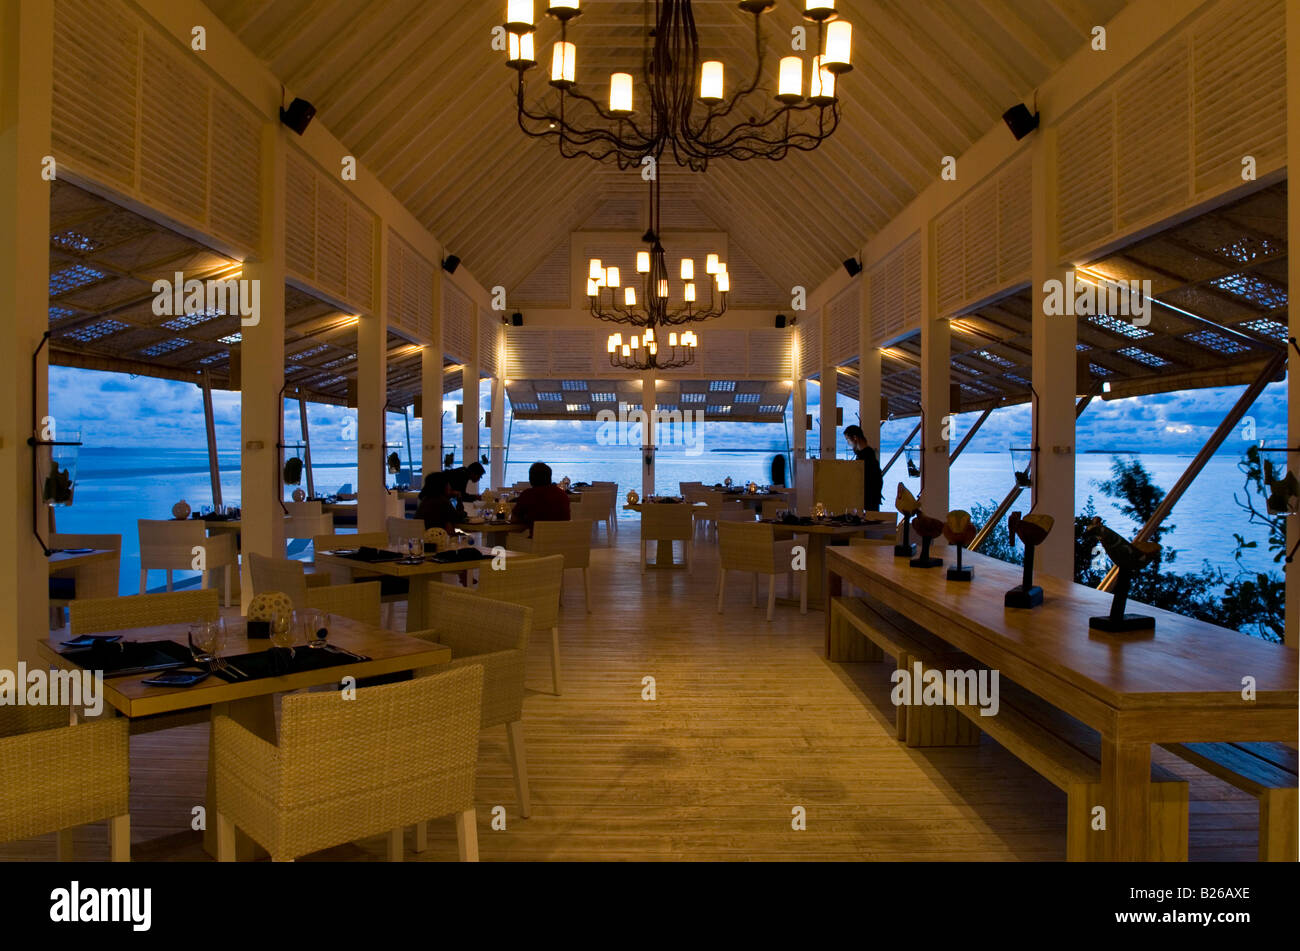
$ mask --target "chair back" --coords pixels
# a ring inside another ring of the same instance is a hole
[[[679,490],[682,497],[689,500],[692,492],[703,488],[702,482],[696,481],[683,481],[679,483]]]
[[[590,521],[594,524],[608,518],[608,507],[601,500],[593,501],[588,500],[588,493],[584,492],[580,501],[570,503],[570,514],[572,520]]]
[[[593,522],[589,519],[564,521],[538,521],[534,523],[530,552],[536,555],[563,555],[565,569],[589,567]],[[512,568],[502,574],[508,574]]]
[[[305,606],[328,613],[340,615],[374,628],[381,628],[381,585],[376,581],[363,582],[307,588]]]
[[[641,536],[643,540],[670,541],[679,540],[688,541],[693,538],[694,530],[693,520],[694,516],[693,507],[688,504],[663,504],[649,503],[643,506],[641,513]]]
[[[145,570],[193,570],[194,554],[194,547],[207,547],[209,540],[207,536],[205,523],[200,520],[137,520],[141,568]],[[209,556],[208,563],[212,567],[212,560]]]
[[[591,517],[598,521],[602,521],[609,517],[609,513],[613,510],[615,498],[614,489],[607,487],[594,487],[582,490],[581,503],[590,511],[594,513]],[[574,513],[573,518],[580,517]]]
[[[416,540],[423,541],[426,529],[423,519],[409,519],[402,517],[389,517],[386,521],[388,545],[398,545],[405,540]]]
[[[760,509],[762,518],[775,518],[778,512],[789,509],[791,504],[783,497],[778,498],[763,500]]]
[[[775,537],[774,526],[757,522],[744,522],[721,519],[717,526],[721,569],[769,574],[784,573],[790,566],[778,567],[775,562]]]
[[[592,488],[598,491],[608,491],[610,494],[610,517],[617,518],[617,504],[619,497],[619,487],[617,482],[595,481],[591,483]]]
[[[715,514],[716,521],[721,522],[725,521],[730,522],[753,522],[755,519],[755,513],[750,509],[742,505],[734,507],[728,505],[724,505]]]
[[[477,592],[482,597],[527,607],[532,610],[532,626],[534,630],[547,631],[558,625],[559,608],[565,561],[560,554],[543,557],[508,559],[506,569],[502,571],[480,570]],[[449,586],[427,581],[430,600],[441,599],[446,595],[441,589],[457,590]]]
[[[323,514],[322,502],[318,501],[306,501],[298,502],[294,501],[284,502],[289,517],[317,517]]]
[[[321,501],[305,501],[303,502],[286,502],[287,515],[285,519],[285,538],[290,539],[300,539],[313,538],[317,535],[333,533],[333,514],[323,512]]]
[[[289,597],[295,608],[307,607],[307,588],[303,562],[270,557],[251,552],[245,554],[245,561],[248,566],[253,595],[280,591]]]
[[[278,809],[298,820],[287,823],[285,850],[297,855],[474,808],[484,668],[475,664],[430,676],[357,690],[352,700],[339,691],[290,694],[283,699],[279,743]],[[229,790],[239,797],[237,778],[225,768],[218,772],[218,796]],[[234,724],[218,718],[217,746]]]
[[[405,519],[406,513],[406,502],[398,491],[390,491],[385,493],[385,513],[388,518]]]
[[[79,599],[70,603],[70,634],[74,637],[84,634],[99,633],[136,628],[189,623],[198,620],[215,620],[219,615],[219,596],[215,587],[188,591],[95,599]]]

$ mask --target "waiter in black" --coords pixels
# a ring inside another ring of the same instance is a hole
[[[866,440],[862,429],[857,425],[850,425],[843,430],[846,440],[854,451],[856,459],[864,462],[864,510],[869,511],[881,511],[883,488],[883,478],[877,453]]]

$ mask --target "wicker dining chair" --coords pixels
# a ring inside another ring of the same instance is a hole
[[[526,659],[533,614],[531,607],[440,584],[429,588],[430,597],[436,597],[435,627],[410,635],[450,647],[452,651],[451,668],[474,664],[481,665],[484,671],[481,730],[505,725],[520,812],[525,819],[531,814],[522,721]],[[424,851],[426,840],[427,824],[417,825],[417,851]],[[447,668],[432,668],[436,672]]]
[[[550,630],[553,690],[557,697],[561,692],[561,669],[559,632],[558,628],[560,595],[563,581],[564,559],[560,554],[536,558],[507,560],[505,571],[485,570],[479,572],[479,582],[476,591],[480,596],[531,608],[532,614],[532,630],[540,632]],[[431,598],[442,593],[430,590]]]
[[[288,695],[282,701],[279,743],[271,744],[226,715],[215,718],[213,730],[214,768],[216,773],[218,861],[234,861],[236,828],[268,850],[274,861],[288,861],[326,848],[386,833],[388,861],[402,861],[405,828],[452,813],[456,818],[460,859],[478,861],[475,790],[484,670],[476,664],[408,681],[358,689],[352,699],[337,691]]]
[[[295,608],[307,607],[307,587],[304,563],[294,560],[269,557],[253,552],[244,554],[244,561],[248,568],[253,596],[268,592],[283,592],[289,597]]]
[[[166,572],[166,591],[173,592],[173,571],[193,571],[197,550],[202,550],[204,567],[201,571],[201,587],[208,587],[210,573],[219,567],[224,570],[225,605],[231,606],[232,568],[238,564],[238,556],[233,535],[225,532],[207,536],[205,523],[200,520],[137,520],[141,568],[139,594],[145,594],[147,590],[147,577],[150,570],[162,570]]]
[[[128,722],[125,718],[107,717],[69,725],[69,709],[57,706],[0,706],[0,842],[28,839],[57,832],[57,856],[60,861],[72,861],[71,828],[108,819],[111,861],[130,861]]]
[[[649,503],[642,507],[641,518],[640,570],[643,575],[646,571],[648,542],[654,541],[656,546],[667,544],[671,548],[674,541],[682,541],[684,548],[684,555],[688,572],[692,570],[694,525],[692,506],[685,504]]]
[[[582,570],[585,609],[587,613],[591,613],[589,570],[590,565],[592,522],[582,518],[567,521],[538,521],[534,523],[532,537],[528,539],[520,537],[510,541],[512,546],[539,556],[552,555],[564,555],[564,570]]]
[[[307,589],[305,607],[328,613],[340,615],[375,628],[381,627],[381,593],[379,584],[369,581]]]
[[[809,537],[805,534],[783,541],[775,540],[774,526],[758,522],[748,523],[723,520],[718,523],[719,551],[718,594],[717,612],[722,614],[727,571],[741,571],[753,574],[751,604],[757,607],[758,576],[763,573],[769,576],[766,619],[770,622],[773,617],[777,576],[783,574],[793,576],[794,547],[803,546],[806,554]],[[807,586],[808,570],[797,571],[799,577],[801,614],[807,614]]]
[[[70,606],[70,635],[74,637],[86,634],[100,633],[137,628],[189,623],[198,620],[214,620],[221,614],[218,593],[214,588],[199,590],[74,601]]]
[[[583,511],[581,515],[576,511],[571,512],[571,519],[585,519],[590,518],[593,522],[593,538],[598,534],[599,525],[604,523],[607,543],[612,544],[616,530],[615,526],[616,516],[614,487],[605,484],[598,486],[593,484],[591,488],[583,488],[580,504]]]
[[[617,482],[609,481],[593,481],[590,486],[595,490],[609,493],[609,512],[607,518],[607,533],[612,530],[613,535],[618,535],[618,511],[619,487]]]
[[[332,513],[323,512],[323,503],[319,501],[306,501],[302,502],[285,502],[287,514],[284,520],[286,541],[297,539],[313,539],[319,535],[327,535],[333,532],[334,521]]]

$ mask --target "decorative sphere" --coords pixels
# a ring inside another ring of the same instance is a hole
[[[634,490],[629,490],[626,497],[627,504],[634,505],[639,501],[639,494]]]
[[[299,488],[293,491],[292,496],[293,501],[298,502],[303,502],[306,498],[306,493],[303,489]]]
[[[191,508],[185,500],[181,500],[174,505],[171,510],[173,515],[176,519],[187,519],[191,513]]]

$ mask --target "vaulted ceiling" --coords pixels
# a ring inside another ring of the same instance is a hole
[[[644,187],[636,173],[560,156],[552,142],[528,139],[515,124],[515,74],[491,46],[491,30],[504,20],[506,0],[207,0],[208,5],[288,87],[317,106],[319,118],[484,283],[514,289],[612,198],[642,196]],[[843,0],[836,6],[854,24],[853,70],[839,82],[843,114],[840,130],[818,150],[779,161],[717,162],[704,174],[668,172],[663,227],[674,228],[669,199],[695,209],[698,226],[711,221],[778,287],[818,285],[935,178],[944,155],[959,155],[1086,41],[1093,26],[1109,22],[1126,0]],[[569,35],[578,45],[578,83],[596,96],[608,87],[608,73],[620,69],[640,75],[644,3],[633,0],[587,0]],[[751,18],[732,0],[694,0],[703,56],[723,59],[732,78],[753,71]],[[796,0],[780,0],[764,18],[770,74],[792,28],[804,23]],[[538,58],[545,60],[556,30],[539,4]],[[528,74],[532,85],[544,85],[541,68]]]

